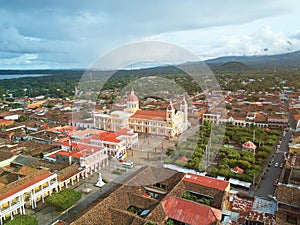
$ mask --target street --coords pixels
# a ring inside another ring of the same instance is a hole
[[[277,161],[279,165],[284,162],[284,152],[288,152],[288,144],[290,139],[292,135],[292,131],[288,131],[284,137],[283,136],[282,140],[278,154],[275,150],[275,152],[270,158],[269,163],[271,160],[272,164],[272,165],[268,168],[265,174],[265,179],[262,179],[260,184],[255,193],[256,196],[262,196],[273,195],[275,190],[274,181],[279,178],[282,168],[279,167],[281,166],[275,167],[274,165]]]
[[[288,116],[289,124],[290,129],[289,129],[285,133],[283,130],[283,134],[285,134],[282,138],[280,146],[278,153],[275,152],[271,157],[270,156],[269,163],[271,160],[272,164],[268,169],[264,175],[265,179],[262,179],[261,182],[258,187],[254,194],[257,196],[262,196],[273,195],[275,190],[274,181],[279,178],[282,168],[279,166],[276,168],[274,165],[277,161],[280,166],[281,163],[285,164],[284,163],[284,153],[289,151],[288,145],[291,138],[294,132],[296,125],[292,115],[289,113],[288,106],[288,102],[286,101],[285,100],[284,105],[285,109]]]

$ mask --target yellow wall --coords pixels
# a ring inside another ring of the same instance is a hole
[[[300,148],[290,147],[289,150],[290,153],[299,155],[300,153]]]

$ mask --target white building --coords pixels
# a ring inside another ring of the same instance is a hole
[[[12,171],[6,170],[4,174],[4,169],[1,169],[0,180],[0,221],[3,225],[4,220],[9,218],[13,219],[14,215],[19,214],[25,214],[25,206],[31,206],[33,210],[36,206],[36,202],[41,200],[44,202],[45,197],[52,194],[53,192],[58,190],[58,186],[57,175],[51,173],[47,170],[43,169],[39,170],[24,166],[17,171]],[[14,181],[7,183],[8,178]]]
[[[101,129],[108,131],[115,131],[119,129],[126,128],[132,129],[134,132],[172,137],[173,137],[182,133],[190,127],[190,123],[188,121],[188,105],[184,97],[177,112],[172,103],[172,101],[169,105],[166,110],[153,111],[151,110],[143,110],[139,109],[139,100],[132,89],[131,94],[127,97],[127,107],[124,111],[119,111],[113,112],[109,115],[105,114],[95,114],[94,117],[95,123],[95,127]]]

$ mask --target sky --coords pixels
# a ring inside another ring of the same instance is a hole
[[[86,68],[90,66],[100,57],[114,49],[125,44],[141,41],[162,41],[181,46],[196,54],[202,60],[223,56],[238,55],[268,55],[285,53],[300,50],[300,5],[297,0],[286,1],[282,0],[227,0],[193,1],[189,0],[181,1],[177,0],[167,1],[123,0],[117,1],[93,0],[53,0],[49,1],[33,0],[12,0],[8,1],[0,0],[0,69],[33,69]]]

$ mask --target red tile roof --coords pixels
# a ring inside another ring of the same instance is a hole
[[[222,213],[220,210],[214,209],[208,206],[200,204],[190,201],[178,198],[172,197],[167,196],[162,202],[162,205],[165,212],[168,218],[174,219],[182,222],[187,224],[196,225],[210,225],[216,222],[221,220]]]
[[[158,111],[146,110],[137,110],[135,114],[130,117],[131,118],[150,119],[153,120],[166,120],[166,111],[162,110]]]
[[[0,126],[5,126],[13,124],[15,122],[12,120],[8,120],[0,119]]]
[[[0,190],[1,195],[0,196],[0,200],[2,200],[14,194],[19,192],[28,187],[38,182],[43,180],[52,175],[52,174],[48,172],[49,173],[43,174],[40,176],[16,187],[13,189],[9,190],[5,193],[2,194],[2,190]]]
[[[114,132],[104,132],[100,134],[100,140],[103,141],[117,143],[121,142],[122,140],[116,138],[118,137],[116,133]]]
[[[183,179],[183,181],[198,184],[204,186],[209,187],[223,191],[225,191],[228,186],[230,183],[226,181],[204,176],[192,174],[186,174]]]

